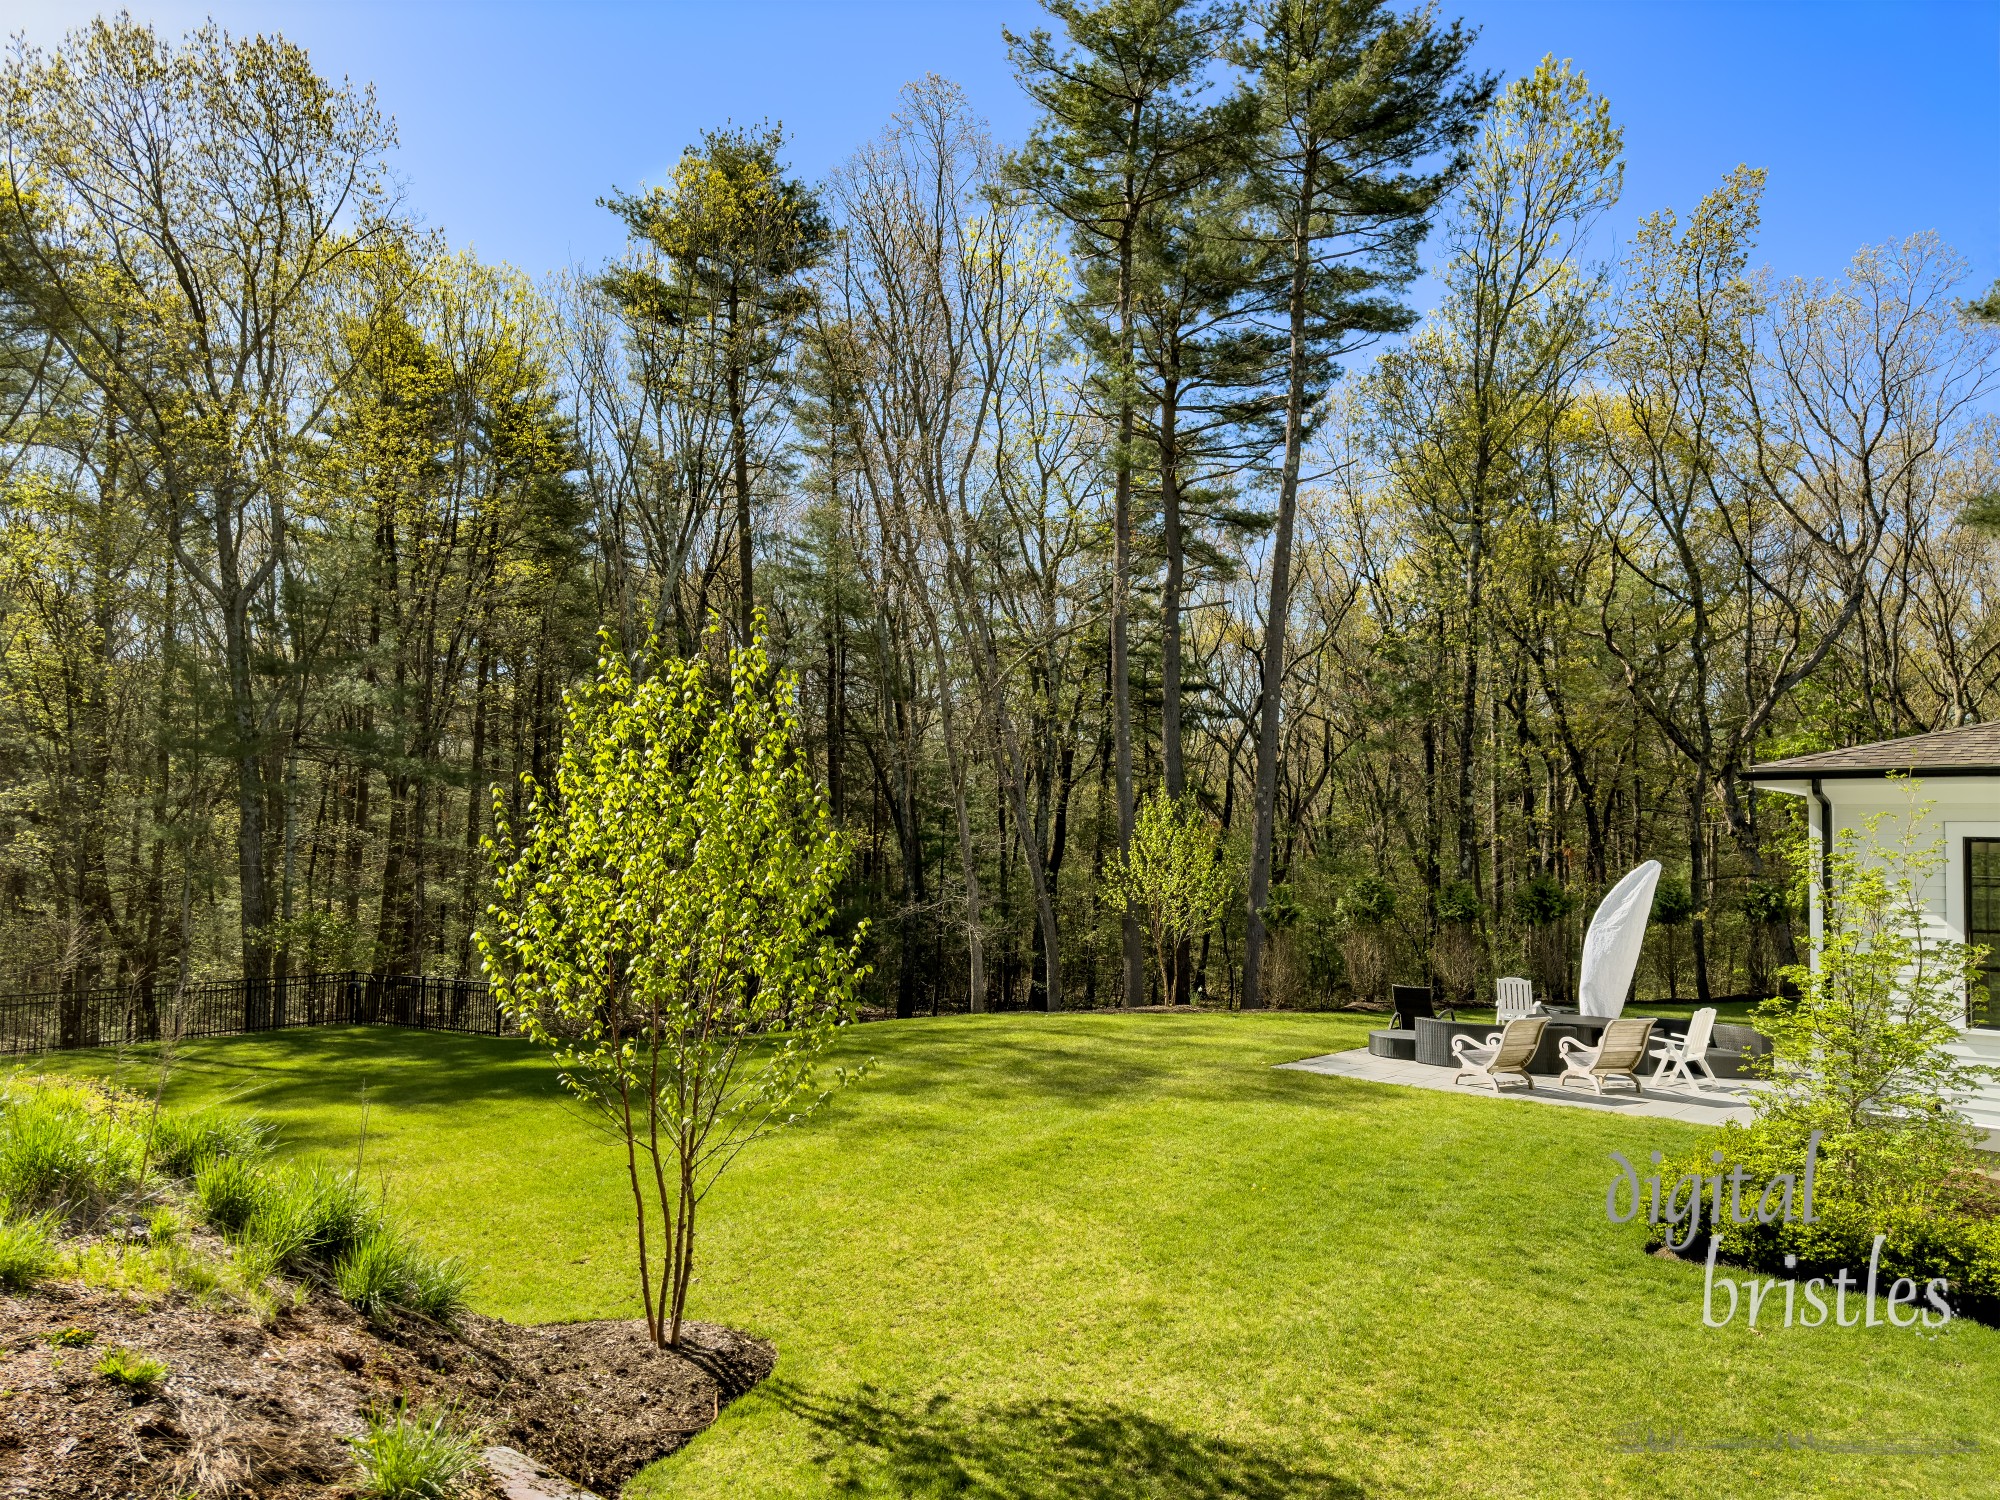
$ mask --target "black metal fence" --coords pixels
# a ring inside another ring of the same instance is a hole
[[[174,1036],[185,1039],[254,1033],[293,1027],[381,1024],[494,1036],[518,1033],[516,1028],[499,1010],[485,981],[339,971],[261,980],[232,980],[54,991],[0,998],[0,1055],[137,1044]]]

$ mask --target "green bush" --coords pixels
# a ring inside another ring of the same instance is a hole
[[[10,1217],[0,1217],[0,1287],[10,1291],[30,1290],[46,1279],[57,1263],[58,1249],[49,1222],[45,1217]]]
[[[1439,921],[1449,924],[1477,925],[1484,911],[1476,890],[1470,882],[1454,882],[1443,886],[1437,894],[1435,910]]]
[[[33,1081],[9,1094],[0,1106],[0,1196],[22,1209],[74,1212],[115,1200],[141,1186],[142,1142],[110,1092],[68,1082]]]
[[[240,1234],[259,1212],[270,1193],[268,1173],[258,1162],[242,1157],[228,1156],[215,1159],[199,1168],[194,1177],[194,1209],[202,1221],[224,1234]]]
[[[163,1363],[134,1350],[120,1347],[109,1350],[95,1365],[95,1373],[113,1383],[137,1392],[151,1392],[165,1376],[168,1371]]]
[[[202,1167],[222,1157],[256,1157],[270,1150],[270,1128],[256,1116],[232,1116],[213,1108],[186,1114],[162,1110],[152,1124],[151,1159],[164,1174],[181,1179],[193,1178]]]
[[[394,1310],[410,1311],[439,1322],[449,1322],[463,1310],[468,1276],[455,1258],[434,1256],[390,1224],[381,1224],[355,1245],[334,1269],[334,1289],[342,1298],[372,1318],[379,1319]]]
[[[1514,890],[1511,901],[1515,916],[1529,926],[1544,927],[1559,921],[1573,909],[1575,901],[1553,877],[1542,875],[1525,882]]]
[[[365,1436],[348,1440],[363,1476],[359,1492],[369,1500],[448,1500],[464,1486],[479,1464],[475,1438],[455,1430],[447,1414],[439,1410],[413,1412],[404,1407],[393,1414],[372,1416]]]
[[[1687,881],[1675,878],[1660,881],[1656,891],[1651,914],[1651,922],[1666,927],[1677,927],[1687,924],[1691,919],[1695,909],[1694,896]]]
[[[1875,1235],[1885,1237],[1877,1265],[1883,1286],[1905,1276],[1921,1285],[1943,1277],[1954,1314],[2000,1327],[2000,1205],[1992,1188],[1976,1177],[1958,1174],[1896,1199],[1874,1190],[1864,1198],[1852,1195],[1880,1185],[1847,1174],[1837,1148],[1823,1148],[1816,1178],[1814,1222],[1732,1224],[1727,1213],[1717,1235],[1719,1259],[1773,1277],[1788,1278],[1831,1277],[1843,1267],[1858,1274],[1868,1265]],[[1658,1167],[1664,1192],[1687,1174],[1725,1175],[1740,1162],[1755,1192],[1779,1173],[1801,1171],[1803,1152],[1778,1145],[1770,1132],[1730,1124],[1696,1150]],[[1704,1216],[1700,1236],[1685,1254],[1705,1254],[1708,1237],[1718,1229]],[[1665,1243],[1660,1227],[1654,1229],[1648,1247]],[[1712,1151],[1724,1152],[1722,1164],[1713,1163]]]
[[[245,1155],[214,1156],[194,1174],[195,1206],[200,1218],[235,1241],[235,1266],[240,1281],[252,1287],[277,1274],[308,1275],[329,1281],[336,1293],[375,1319],[400,1309],[446,1323],[462,1312],[468,1277],[455,1259],[434,1256],[384,1217],[381,1204],[354,1172],[317,1162],[272,1165]]]
[[[1397,900],[1396,888],[1388,881],[1376,875],[1363,875],[1355,880],[1339,899],[1337,910],[1339,920],[1350,926],[1379,926],[1394,918]]]
[[[1783,920],[1793,912],[1795,904],[1793,894],[1784,883],[1770,880],[1758,880],[1750,882],[1741,899],[1740,908],[1746,920],[1753,924],[1770,924]]]
[[[331,1265],[378,1227],[381,1209],[353,1171],[340,1171],[322,1162],[289,1165],[265,1176],[263,1196],[242,1230],[243,1238],[270,1248],[281,1268],[297,1271],[314,1264]]]

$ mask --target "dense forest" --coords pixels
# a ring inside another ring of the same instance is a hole
[[[1565,994],[1591,902],[1640,858],[1666,864],[1642,994],[1760,990],[1794,953],[1793,810],[1743,782],[1756,759],[1977,721],[2000,711],[2000,619],[1993,608],[1996,338],[1959,257],[1922,231],[1796,282],[1757,269],[1761,173],[1748,165],[1614,241],[1624,150],[1614,108],[1566,61],[1509,81],[1486,75],[1468,29],[1366,0],[1062,0],[1047,32],[1003,37],[1039,122],[1016,150],[992,140],[961,90],[932,76],[825,182],[800,180],[776,128],[715,129],[657,186],[602,184],[628,251],[542,283],[455,250],[400,196],[393,124],[368,89],[327,80],[287,41],[101,20],[47,52],[16,45],[0,84],[0,991],[320,972],[475,973],[493,815],[550,767],[570,690],[605,652],[710,656],[761,625],[796,682],[809,760],[856,848],[841,919],[871,923],[871,1004],[912,1011],[1147,1004],[1333,1005],[1426,977],[1460,992],[1513,972]],[[1226,853],[1238,894],[1164,997],[1135,920],[1106,901],[1102,877],[1157,788],[1199,810]],[[1435,310],[1412,311],[1419,273],[1435,277]]]

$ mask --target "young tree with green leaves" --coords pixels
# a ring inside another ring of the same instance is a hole
[[[486,843],[495,871],[495,896],[478,943],[499,1003],[530,1037],[552,1050],[565,1085],[600,1115],[622,1147],[636,1211],[637,1263],[649,1330],[656,1345],[676,1346],[695,1262],[697,1208],[720,1175],[751,1142],[807,1115],[829,1096],[816,1090],[817,1066],[838,1028],[852,1018],[863,930],[844,943],[828,932],[849,850],[800,754],[795,681],[771,666],[758,617],[750,644],[730,650],[725,690],[701,661],[624,658],[608,631],[594,682],[570,694],[568,732],[550,785],[530,785],[523,826],[516,832],[496,794],[496,835]],[[662,1240],[655,1278],[650,1227]]]
[[[1270,892],[1292,560],[1302,458],[1320,402],[1340,356],[1379,336],[1409,327],[1416,317],[1398,295],[1417,274],[1416,249],[1443,196],[1461,172],[1463,152],[1492,93],[1492,82],[1464,67],[1473,36],[1459,23],[1439,27],[1429,9],[1398,15],[1380,0],[1269,0],[1254,11],[1255,33],[1232,48],[1232,57],[1249,75],[1260,118],[1250,186],[1272,254],[1264,302],[1287,341],[1281,368],[1285,422],[1265,626],[1243,987],[1244,1007],[1260,1008],[1265,905]]]
[[[1772,1051],[1759,1062],[1772,1087],[1758,1095],[1751,1125],[1727,1127],[1721,1142],[1728,1156],[1757,1172],[1796,1171],[1815,1134],[1819,1137],[1817,1176],[1823,1214],[1839,1225],[1865,1225],[1858,1239],[1956,1213],[1962,1172],[1974,1162],[1974,1133],[1955,1104],[1993,1070],[1967,1061],[1957,1049],[1968,984],[1979,983],[1976,950],[1937,934],[1923,892],[1939,877],[1943,843],[1928,838],[1929,809],[1910,782],[1907,812],[1871,816],[1860,829],[1840,828],[1830,851],[1813,838],[1799,839],[1791,851],[1799,886],[1817,905],[1822,920],[1813,959],[1783,971],[1798,997],[1769,999],[1757,1011],[1757,1028],[1771,1039]]]
[[[1235,890],[1236,878],[1220,846],[1213,822],[1196,808],[1159,788],[1140,805],[1130,849],[1108,859],[1101,879],[1106,901],[1114,910],[1143,920],[1152,947],[1163,1000],[1171,1005],[1180,994],[1187,957],[1194,941],[1215,928]]]

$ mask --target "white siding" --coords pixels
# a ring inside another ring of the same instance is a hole
[[[1893,846],[1911,829],[1917,849],[1942,844],[1942,856],[1920,886],[1930,928],[1937,936],[1964,942],[1967,922],[1964,840],[1979,837],[2000,838],[2000,778],[1937,778],[1912,782],[1882,779],[1823,779],[1820,788],[1832,808],[1834,833],[1863,830],[1874,817],[1881,842]],[[1991,1079],[1966,1106],[1967,1117],[1987,1132],[1986,1146],[2000,1151],[2000,1079]],[[1964,1054],[1984,1063],[2000,1065],[2000,1031],[1966,1028],[1960,1046]],[[1811,823],[1817,841],[1821,812],[1806,783],[1781,783],[1770,788],[1808,797]],[[1815,947],[1821,927],[1816,892],[1810,924]]]

